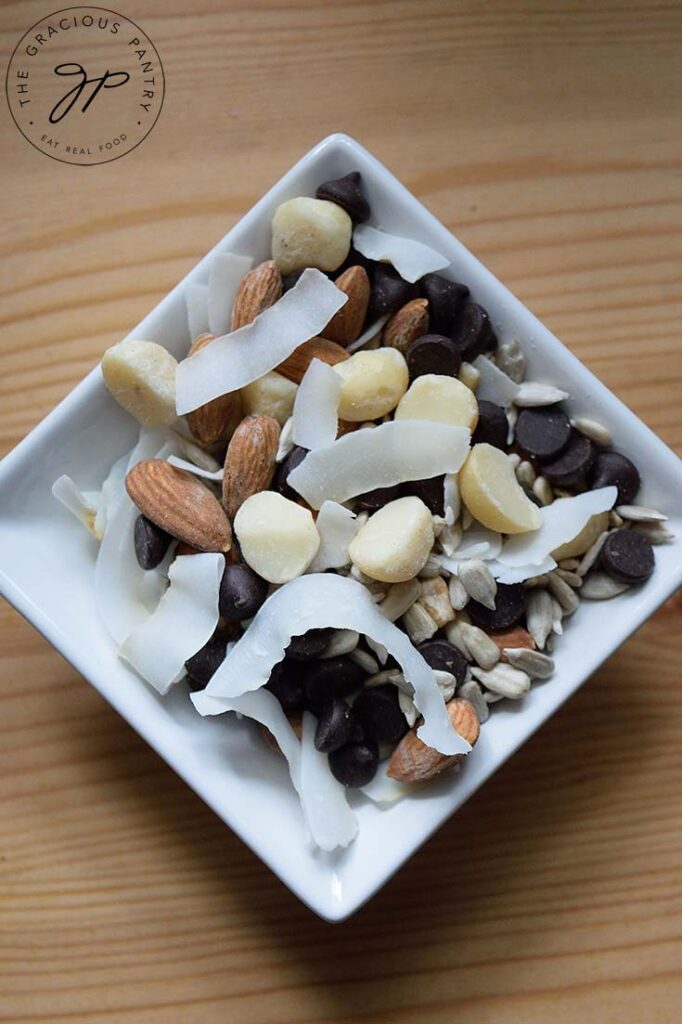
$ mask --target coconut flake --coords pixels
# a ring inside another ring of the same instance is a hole
[[[177,443],[178,454],[193,463],[194,466],[213,472],[217,472],[221,467],[217,460],[209,453],[188,437],[176,431],[172,431],[172,439]]]
[[[339,374],[335,373],[332,367],[318,359],[313,359],[301,381],[296,394],[293,412],[293,441],[297,445],[310,450],[328,445],[335,440],[338,428],[338,405],[343,381]]]
[[[388,313],[379,318],[366,328],[358,338],[353,342],[346,346],[348,352],[352,353],[362,348],[378,336],[389,318]]]
[[[300,797],[305,817],[312,837],[317,846],[326,851],[348,846],[357,835],[358,827],[357,819],[348,804],[345,789],[330,772],[328,756],[315,749],[314,740],[317,723],[315,718],[308,712],[303,712],[300,771]]]
[[[185,293],[188,328],[191,341],[193,341],[201,335],[209,332],[208,303],[208,286],[194,283],[188,285]]]
[[[276,462],[279,463],[283,462],[293,449],[294,445],[293,438],[293,417],[289,417],[282,428],[280,434],[276,456]]]
[[[347,302],[347,297],[319,270],[307,267],[294,287],[273,305],[264,311],[250,324],[215,339],[198,352],[178,364],[176,375],[176,404],[178,415],[183,415],[227,393],[240,389],[273,370],[290,355],[300,344],[321,333],[335,313]]]
[[[137,672],[161,694],[165,694],[171,686],[183,677],[185,662],[208,642],[217,627],[219,619],[218,600],[220,584],[225,564],[224,555],[217,553],[202,553],[176,557],[169,569],[170,585],[153,613],[125,639],[119,650],[119,655],[130,663]]]
[[[461,508],[461,502],[457,475],[453,473],[444,474],[444,517],[447,526],[452,526],[459,517]]]
[[[617,499],[617,488],[610,486],[587,492],[569,498],[557,499],[550,505],[540,509],[542,524],[539,529],[525,534],[520,534],[508,539],[499,555],[499,562],[509,567],[536,566],[545,561],[552,551],[575,538],[585,526],[592,516],[611,509]]]
[[[313,508],[320,508],[325,499],[342,502],[366,491],[458,471],[468,454],[470,433],[466,428],[421,420],[389,421],[373,429],[363,429],[349,433],[330,444],[312,451],[289,475],[288,482]]]
[[[393,779],[386,774],[386,763],[380,765],[373,779],[359,790],[362,794],[376,804],[382,805],[387,804],[392,804],[402,799],[417,787],[416,783],[408,784]]]
[[[549,556],[538,564],[532,564],[510,567],[495,559],[485,563],[498,583],[511,584],[520,583],[526,580],[552,571],[558,566],[553,557]]]
[[[58,501],[80,522],[85,526],[92,535],[98,539],[102,536],[96,532],[96,520],[98,509],[97,497],[91,493],[87,496],[83,493],[68,475],[62,475],[54,483],[52,487],[52,495]]]
[[[218,482],[222,481],[224,470],[220,469],[216,471],[211,471],[203,468],[189,461],[174,455],[170,455],[167,460],[170,464],[179,469],[184,470],[199,477],[213,481]]]
[[[229,330],[232,310],[237,292],[242,279],[251,268],[253,261],[250,257],[241,256],[231,253],[218,253],[213,256],[209,270],[208,294],[207,301],[209,331],[216,335],[226,334]]]
[[[339,568],[347,565],[350,560],[348,549],[359,527],[355,513],[334,501],[325,501],[322,505],[316,520],[316,525],[320,539],[319,549],[308,570],[310,572],[321,572],[331,568]]]
[[[485,527],[475,521],[463,534],[460,543],[451,557],[455,560],[462,560],[474,558],[487,559],[495,559],[499,556],[502,549],[502,535]]]
[[[364,586],[352,579],[333,574],[318,573],[299,577],[276,590],[265,602],[246,631],[211,679],[205,691],[190,695],[196,708],[203,715],[221,713],[221,698],[231,699],[245,692],[259,689],[268,681],[273,667],[281,660],[292,637],[316,628],[351,629],[370,637],[383,645],[401,666],[404,676],[414,687],[414,702],[425,720],[417,733],[425,744],[445,754],[468,753],[471,748],[467,742],[452,729],[434,673],[406,635],[378,610]]]
[[[117,460],[112,466],[102,485],[97,506],[97,514],[95,522],[95,535],[101,539],[125,492],[125,477],[130,456],[126,454]]]
[[[355,227],[353,235],[353,247],[368,259],[390,262],[404,279],[413,283],[426,274],[449,267],[450,262],[446,257],[423,243],[401,236],[393,235],[366,224],[361,224]]]
[[[474,360],[472,365],[479,371],[480,378],[476,393],[477,399],[489,401],[506,409],[513,404],[518,392],[518,385],[506,374],[502,371],[485,356],[481,355]]]

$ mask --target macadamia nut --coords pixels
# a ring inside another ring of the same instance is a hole
[[[394,410],[407,390],[409,379],[407,365],[404,357],[396,348],[383,348],[370,351],[359,351],[346,360],[335,365],[334,370],[343,380],[339,403],[339,415],[341,419],[352,422],[361,422],[379,418]]]
[[[542,524],[542,517],[536,505],[528,499],[516,477],[512,461],[503,451],[486,443],[474,445],[459,474],[459,487],[462,500],[474,519],[492,530],[509,534],[521,533],[539,529]]]
[[[358,532],[348,548],[352,562],[366,575],[381,582],[394,583],[403,582],[414,578],[422,568],[428,557],[434,541],[433,522],[432,515],[424,503],[418,497],[403,497],[390,502],[372,515],[368,521]]]
[[[102,360],[102,369],[105,385],[116,401],[142,424],[149,427],[155,427],[173,424],[176,419],[175,386],[176,360],[165,348],[151,341],[129,339],[120,342],[107,350]]]
[[[345,260],[350,248],[352,229],[352,220],[342,207],[332,202],[306,197],[299,197],[284,202],[276,209],[272,222],[272,256],[283,274],[289,274],[305,267],[314,267],[324,271],[335,271]]]
[[[273,491],[262,491],[251,496],[241,505],[234,519],[234,530],[240,545],[243,559],[257,574],[272,583],[283,584],[302,574],[309,566],[319,547],[320,539],[312,515],[309,510]]]
[[[395,419],[411,419],[430,420],[447,424],[465,426],[473,432],[478,421],[478,406],[475,396],[470,388],[454,377],[436,374],[425,374],[416,378],[401,400],[395,414]]]
[[[277,372],[272,371],[247,385],[241,391],[244,416],[253,413],[270,416],[283,426],[292,414],[298,385]]]

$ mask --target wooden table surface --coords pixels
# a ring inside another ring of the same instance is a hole
[[[341,926],[325,925],[302,906],[40,636],[6,605],[0,611],[0,1020],[112,1024],[366,1022],[485,1024],[678,1022],[682,1017],[682,967],[679,598],[661,610],[357,916]],[[368,146],[627,403],[673,447],[682,448],[680,333],[682,16],[681,3],[503,0],[306,3],[302,1],[119,0],[116,6],[147,30],[161,52],[167,79],[165,108],[153,133],[135,152],[112,164],[80,169],[46,159],[21,139],[2,103],[4,216],[0,224],[2,327],[0,358],[0,446],[9,450],[312,143],[331,131],[346,130]],[[0,29],[6,54],[50,3],[2,3]]]

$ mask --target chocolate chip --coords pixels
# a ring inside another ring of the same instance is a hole
[[[333,698],[325,704],[320,713],[314,740],[315,748],[324,753],[330,753],[352,741],[357,742],[362,740],[362,730],[354,716],[353,710],[343,698]]]
[[[444,516],[444,476],[437,477],[415,481],[411,481],[404,486],[404,492],[419,497],[429,509],[433,515]]]
[[[457,376],[461,366],[462,358],[456,345],[451,339],[443,335],[433,334],[428,334],[415,339],[407,349],[406,358],[411,381],[425,374],[437,374],[451,376]]]
[[[185,662],[185,669],[187,673],[189,685],[191,690],[203,689],[207,684],[225,659],[229,636],[219,625],[214,633],[203,647]]]
[[[452,334],[452,338],[461,355],[462,359],[471,362],[478,356],[497,347],[497,340],[487,313],[481,306],[473,302],[466,302],[457,318]]]
[[[635,466],[626,456],[614,451],[599,451],[595,458],[590,479],[591,490],[613,485],[619,489],[616,504],[627,504],[632,503],[639,489],[641,481],[639,472]]]
[[[372,740],[365,740],[358,743],[350,743],[329,754],[329,764],[331,772],[342,785],[356,788],[367,784],[375,775],[378,764],[378,747]]]
[[[418,289],[416,285],[406,282],[392,266],[381,263],[377,263],[374,270],[367,316],[367,322],[370,323],[384,315],[390,315],[405,304],[418,296]]]
[[[407,724],[398,702],[398,691],[395,686],[387,684],[365,689],[356,699],[353,704],[353,711],[363,729],[364,736],[379,743],[397,743],[407,731]]]
[[[302,268],[282,277],[282,289],[284,293],[290,290],[298,281],[306,268]]]
[[[303,696],[302,669],[300,664],[286,657],[274,666],[265,688],[274,694],[285,711],[300,710],[303,706]]]
[[[644,582],[653,573],[655,561],[652,545],[642,534],[632,530],[620,529],[609,534],[601,549],[600,564],[604,571],[614,579],[622,583],[633,584]]]
[[[448,672],[454,676],[459,686],[465,681],[467,670],[467,662],[463,655],[454,645],[443,639],[436,639],[423,642],[416,648],[432,669]]]
[[[591,441],[577,432],[573,432],[567,446],[558,458],[543,465],[543,474],[550,484],[557,487],[568,488],[584,485],[589,471],[595,458],[595,447]]]
[[[373,277],[375,268],[377,264],[376,262],[367,258],[357,250],[351,246],[348,255],[344,261],[333,273],[334,281],[344,272],[351,267],[356,266],[362,266],[366,271],[371,281]]]
[[[219,612],[224,619],[230,622],[237,622],[252,618],[256,614],[268,595],[268,583],[247,565],[227,563],[225,567],[221,582],[219,596]]]
[[[275,473],[272,484],[272,489],[279,492],[285,497],[295,500],[300,496],[288,486],[288,476],[303,460],[308,453],[308,450],[299,446],[295,446],[289,454],[278,467]]]
[[[543,462],[555,460],[567,446],[572,434],[572,429],[568,418],[563,411],[555,406],[532,409],[523,409],[519,416],[515,428],[515,440],[517,445],[527,457]]]
[[[478,400],[479,417],[478,422],[472,437],[472,444],[486,443],[506,451],[508,430],[508,423],[504,409],[494,403],[484,400]]]
[[[428,300],[428,312],[431,329],[436,333],[442,333],[448,335],[452,332],[456,319],[469,295],[469,289],[466,285],[448,280],[440,275],[431,273],[424,276],[419,283],[422,296]]]
[[[298,636],[293,636],[287,649],[287,656],[298,661],[310,661],[320,657],[327,645],[332,634],[333,630],[329,628],[321,628],[319,629],[312,629]]]
[[[360,172],[353,171],[343,177],[326,182],[319,186],[316,192],[316,198],[333,202],[342,207],[349,215],[355,224],[366,221],[370,215],[370,208],[362,187],[362,180]]]
[[[361,687],[365,678],[365,672],[348,655],[317,661],[308,666],[304,674],[303,683],[306,706],[318,713],[330,698],[346,696]]]
[[[526,597],[526,591],[522,584],[498,584],[495,602],[495,609],[492,610],[473,600],[467,604],[467,610],[473,623],[486,631],[503,630],[510,628],[518,623],[525,613]]]
[[[135,552],[138,563],[143,570],[150,570],[156,568],[163,559],[173,538],[143,515],[139,515],[135,521],[134,528],[134,544]]]
[[[396,499],[400,496],[400,485],[395,485],[376,489],[357,496],[354,500],[360,508],[371,512],[380,509],[386,504]]]

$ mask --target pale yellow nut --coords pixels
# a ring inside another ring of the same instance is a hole
[[[453,425],[461,425],[473,431],[478,421],[478,404],[472,390],[459,380],[450,376],[434,374],[425,374],[415,379],[401,400],[395,413],[395,419],[411,419],[428,420]]]
[[[577,536],[551,552],[552,557],[557,561],[578,556],[584,554],[609,526],[609,512],[603,512],[592,516]]]
[[[106,387],[119,404],[142,424],[149,427],[155,427],[172,424],[176,421],[175,389],[176,359],[162,346],[150,341],[140,340],[125,340],[106,350],[102,360],[102,371]]]
[[[245,416],[253,413],[273,417],[282,427],[291,416],[298,385],[273,370],[246,386],[241,390],[243,411]]]
[[[357,352],[347,360],[336,364],[333,369],[343,380],[339,404],[339,416],[343,421],[358,422],[377,419],[394,410],[407,390],[409,378],[405,357],[395,348],[381,348],[376,350]]]
[[[358,532],[348,548],[352,562],[369,577],[386,583],[398,583],[412,579],[419,573],[429,556],[434,540],[432,515],[424,503],[418,497],[403,497],[389,503],[373,514],[365,525]]]
[[[459,484],[461,499],[475,520],[492,530],[510,534],[522,533],[538,529],[542,523],[542,517],[539,510],[526,496],[516,477],[513,464],[505,453],[489,444],[482,443],[473,447],[459,474]]]
[[[306,197],[299,197],[284,202],[276,209],[272,222],[272,257],[276,262],[282,274],[288,274],[306,267],[314,267],[324,271],[335,271],[345,260],[350,248],[352,229],[352,222],[348,214],[339,206],[332,202]]]
[[[319,548],[320,540],[313,518],[309,510],[273,491],[262,491],[248,498],[240,507],[234,519],[234,528],[245,562],[258,574],[271,583],[283,584],[300,575],[307,569]]]

